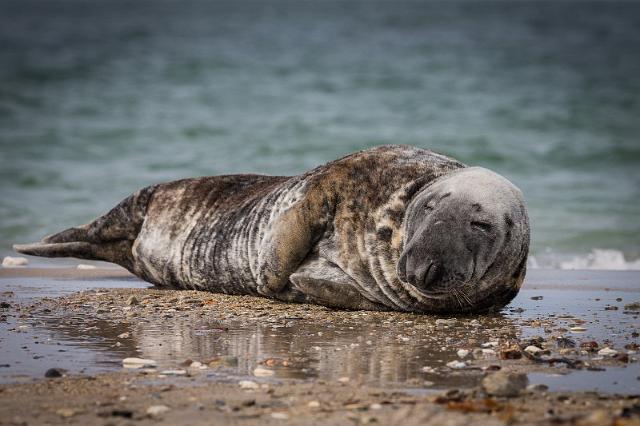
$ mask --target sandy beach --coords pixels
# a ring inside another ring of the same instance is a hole
[[[453,318],[399,313],[337,311],[318,306],[280,303],[260,298],[151,288],[122,269],[28,268],[2,268],[0,274],[2,306],[0,424],[78,423],[107,424],[158,422],[169,424],[343,424],[347,423],[470,424],[638,424],[640,409],[637,354],[638,311],[628,308],[640,298],[637,272],[563,271],[532,270],[520,295],[501,314]],[[146,367],[125,369],[122,360],[133,357],[154,362]]]

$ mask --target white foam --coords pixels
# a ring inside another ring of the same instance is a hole
[[[627,260],[622,251],[611,249],[603,249],[593,248],[590,253],[582,255],[568,255],[552,254],[548,252],[535,257],[529,256],[527,266],[532,269],[547,268],[555,269],[572,270],[640,270],[640,259],[632,260]]]

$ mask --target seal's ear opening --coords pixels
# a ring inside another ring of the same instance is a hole
[[[404,251],[399,259],[397,264],[396,267],[396,272],[398,277],[401,281],[407,283],[406,269],[407,257],[407,253],[408,252]]]

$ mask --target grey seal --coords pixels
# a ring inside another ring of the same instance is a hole
[[[194,178],[160,184],[141,189],[92,222],[44,238],[40,243],[13,246],[15,250],[28,255],[106,260],[121,265],[139,277],[158,286],[264,296],[284,301],[315,303],[342,309],[393,310],[429,313],[465,313],[498,310],[511,301],[519,291],[526,272],[530,230],[526,207],[521,191],[501,175],[480,167],[469,167],[449,157],[414,147],[393,145],[360,151],[296,176],[272,176],[249,174]]]

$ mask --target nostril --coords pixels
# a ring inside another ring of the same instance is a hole
[[[432,286],[438,279],[440,272],[441,268],[439,266],[432,262],[429,266],[424,276],[423,280],[423,284],[425,288]]]

